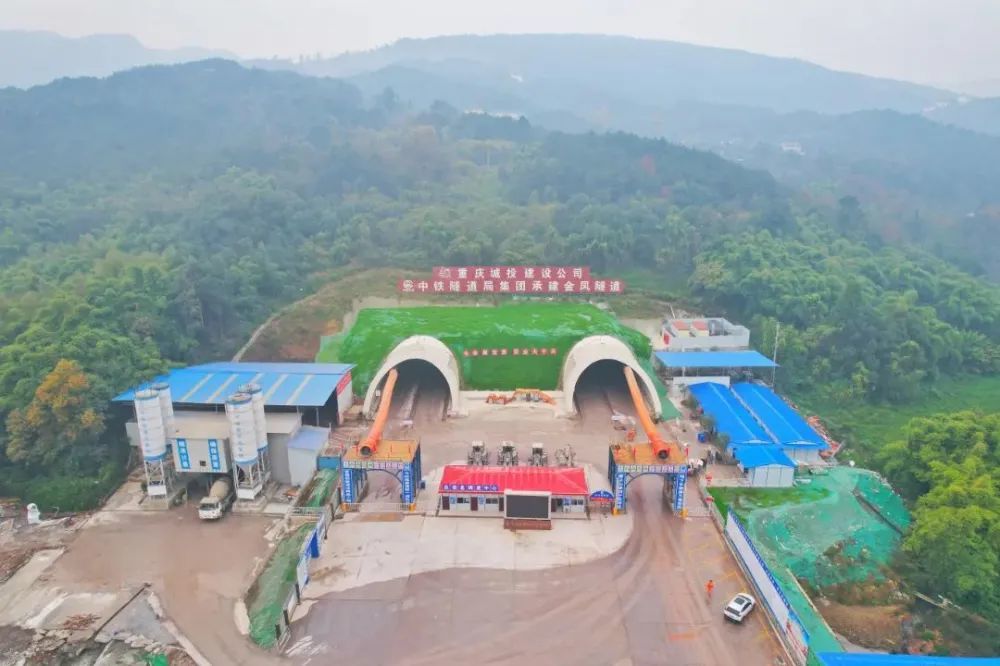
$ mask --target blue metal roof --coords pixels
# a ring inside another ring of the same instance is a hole
[[[957,666],[961,665],[974,666],[1000,666],[1000,658],[940,657],[936,656],[900,655],[864,653],[831,653],[827,652],[819,654],[820,661],[827,666]]]
[[[733,385],[732,389],[735,394],[749,409],[763,425],[764,429],[780,444],[784,446],[803,448],[816,448],[825,449],[829,448],[824,439],[789,405],[768,387],[758,384],[742,382]]]
[[[750,445],[736,448],[735,455],[737,461],[746,469],[751,469],[762,466],[773,465],[795,468],[795,462],[777,445]]]
[[[132,402],[136,390],[146,388],[156,381],[165,381],[170,385],[172,400],[178,404],[223,405],[242,383],[256,383],[262,386],[266,406],[287,406],[316,407],[325,405],[341,380],[354,366],[349,364],[220,362],[173,370],[166,374],[124,392],[113,398],[114,402]]]
[[[729,389],[722,385],[712,382],[704,382],[688,386],[689,390],[706,413],[713,417],[717,431],[728,436],[730,446],[752,444],[772,444],[771,440],[754,418],[736,399]]]
[[[665,368],[773,368],[778,366],[775,362],[754,350],[737,351],[679,352],[661,351],[655,352],[655,357]]]

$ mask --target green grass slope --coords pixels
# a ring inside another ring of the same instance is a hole
[[[651,351],[649,340],[641,333],[623,325],[613,316],[591,305],[571,303],[510,303],[495,307],[424,307],[361,310],[354,325],[345,337],[332,340],[319,351],[317,362],[339,361],[357,364],[353,374],[355,392],[363,394],[389,351],[404,339],[414,335],[428,335],[439,339],[453,352],[461,367],[463,388],[468,390],[511,389],[526,387],[551,390],[556,388],[566,353],[580,339],[593,335],[610,335],[619,338],[631,348],[640,361],[649,358]],[[513,355],[513,349],[543,349],[550,350],[546,355]],[[507,355],[492,355],[492,349],[507,349]],[[488,356],[481,356],[484,349],[489,351]]]

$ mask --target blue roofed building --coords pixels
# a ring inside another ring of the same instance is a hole
[[[331,428],[343,422],[344,414],[353,405],[352,364],[301,363],[218,362],[176,369],[120,393],[112,401],[133,408],[137,395],[144,396],[151,388],[163,397],[163,408],[151,417],[158,425],[151,430],[136,417],[126,423],[126,431],[132,444],[147,453],[142,440],[155,431],[160,442],[166,439],[166,458],[174,474],[235,474],[237,481],[241,479],[234,417],[226,412],[227,401],[251,387],[253,396],[263,403],[262,436],[252,435],[260,461],[243,464],[260,470],[262,480],[269,478],[282,484],[303,485],[316,469],[316,459],[329,440]]]
[[[740,446],[734,454],[739,467],[744,473],[751,487],[762,488],[789,487],[794,484],[794,476],[796,464],[784,451],[781,446],[773,445]]]
[[[746,446],[772,444],[772,441],[750,412],[739,402],[728,388],[720,384],[709,382],[689,385],[689,391],[697,400],[702,409],[714,419],[716,432],[726,436],[727,440],[726,449],[730,453]]]
[[[948,657],[941,656],[901,655],[866,653],[839,653],[825,652],[818,655],[821,663],[825,666],[1000,666],[1000,658]]]
[[[754,416],[771,439],[780,446],[796,461],[806,463],[817,463],[821,461],[820,453],[830,447],[823,438],[783,399],[768,387],[760,384],[742,382],[732,385],[732,392],[736,397]]]

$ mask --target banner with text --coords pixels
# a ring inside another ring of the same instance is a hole
[[[439,266],[433,268],[432,277],[436,280],[446,280],[453,279],[464,280],[468,279],[545,280],[553,279],[558,280],[572,279],[579,280],[587,280],[591,278],[589,267],[583,266]]]
[[[443,294],[472,294],[483,293],[543,295],[552,294],[622,294],[626,285],[621,280],[591,279],[516,280],[498,279],[489,279],[417,280],[405,279],[397,281],[397,290],[402,293]]]

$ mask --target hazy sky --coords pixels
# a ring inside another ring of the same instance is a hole
[[[0,0],[0,27],[50,30],[73,36],[108,32],[133,34],[148,45],[161,48],[191,45],[226,49],[243,56],[284,56],[320,52],[327,54],[371,48],[405,36],[416,37],[462,33],[531,32],[573,32],[622,34],[744,49],[767,54],[798,57],[834,68],[925,82],[948,83],[1000,78],[1000,0],[237,0]]]

